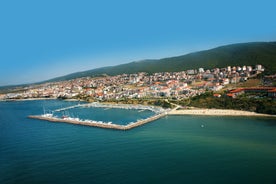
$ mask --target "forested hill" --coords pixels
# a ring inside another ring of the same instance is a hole
[[[149,72],[148,73],[169,71],[181,71],[191,69],[198,69],[200,66],[206,69],[210,69],[215,67],[219,68],[229,66],[236,66],[251,65],[262,64],[266,69],[272,73],[276,73],[276,42],[253,42],[251,43],[242,43],[223,46],[208,50],[196,52],[180,56],[161,59],[153,60],[147,60],[135,62],[114,66],[100,68],[79,72],[56,78],[49,80],[52,81],[68,80],[70,79],[88,76],[95,76],[104,74],[111,75],[115,75],[119,74],[126,73]]]

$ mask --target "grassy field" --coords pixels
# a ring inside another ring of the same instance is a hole
[[[262,83],[260,79],[250,79],[245,82],[241,82],[236,84],[231,84],[227,85],[226,89],[227,87],[227,89],[240,88],[249,87],[253,87],[260,86]]]

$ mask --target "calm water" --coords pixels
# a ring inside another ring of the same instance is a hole
[[[59,117],[66,116],[66,115],[70,117],[79,118],[82,120],[86,120],[87,119],[89,120],[102,121],[106,123],[108,122],[112,122],[113,124],[126,125],[132,122],[136,122],[139,119],[144,119],[151,116],[155,114],[155,113],[149,110],[139,110],[129,109],[129,110],[117,108],[112,109],[108,108],[90,107],[89,108],[85,107],[77,107],[75,108],[69,109],[64,111],[54,112],[53,115]],[[71,104],[73,103],[75,102],[71,102]]]
[[[75,104],[75,102],[53,101],[27,101],[23,102],[0,102],[0,184],[11,183],[205,183],[257,183],[265,183],[272,184],[276,183],[276,124],[275,119],[265,119],[217,117],[170,116],[134,129],[129,131],[119,131],[61,123],[54,123],[26,118],[31,114],[42,114],[44,105],[47,109],[53,109]],[[114,109],[93,109],[93,118],[108,118],[113,117],[115,122],[125,122],[146,117],[149,112],[138,112]]]

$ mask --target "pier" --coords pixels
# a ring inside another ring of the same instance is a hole
[[[109,123],[96,122],[84,120],[80,120],[76,118],[59,118],[51,116],[37,115],[31,115],[27,117],[29,118],[43,120],[49,121],[52,122],[57,122],[74,124],[79,125],[90,126],[95,127],[112,129],[121,130],[129,130],[134,128],[156,120],[161,118],[167,115],[167,112],[162,112],[164,113],[156,114],[148,118],[136,121],[136,122],[128,124],[129,125],[121,125]]]
[[[132,122],[126,125],[112,124],[112,122],[107,122],[88,120],[83,120],[78,118],[64,117],[62,118],[53,116],[53,114],[33,115],[28,116],[28,118],[35,119],[43,120],[51,122],[62,123],[67,123],[79,125],[90,126],[95,127],[112,129],[121,130],[129,130],[134,128],[156,120],[161,118],[167,115],[171,110],[164,110],[164,109],[160,107],[148,106],[141,105],[119,104],[107,104],[94,102],[92,103],[84,104],[80,104],[62,108],[57,109],[52,111],[52,112],[56,112],[65,111],[69,109],[78,108],[91,108],[89,107],[104,108],[104,110],[107,110],[112,108],[129,109],[135,109],[140,111],[138,112],[141,112],[147,110],[154,112],[155,114],[145,119],[137,120],[136,122]]]
[[[53,112],[65,111],[66,110],[71,109],[82,106],[84,105],[74,105],[72,106],[67,107],[54,110]]]
[[[107,110],[112,108],[125,109],[132,109],[139,110],[139,112],[141,112],[147,110],[157,113],[159,113],[165,110],[159,107],[149,106],[140,105],[122,104],[112,104],[102,103],[94,102],[92,103],[79,104],[67,107],[57,109],[52,111],[53,112],[57,112],[64,111],[75,108],[88,108],[92,107],[99,108],[104,108],[104,110]]]

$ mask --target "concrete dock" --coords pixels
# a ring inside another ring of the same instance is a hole
[[[102,123],[82,120],[78,120],[71,118],[60,118],[47,116],[39,115],[31,115],[27,117],[29,118],[43,120],[49,121],[52,122],[57,122],[74,124],[78,125],[91,126],[95,127],[112,129],[121,130],[129,130],[134,128],[145,124],[156,120],[163,117],[167,115],[167,112],[162,112],[164,113],[157,114],[150,117],[146,119],[139,120],[133,123],[126,125],[122,125],[107,123]]]

